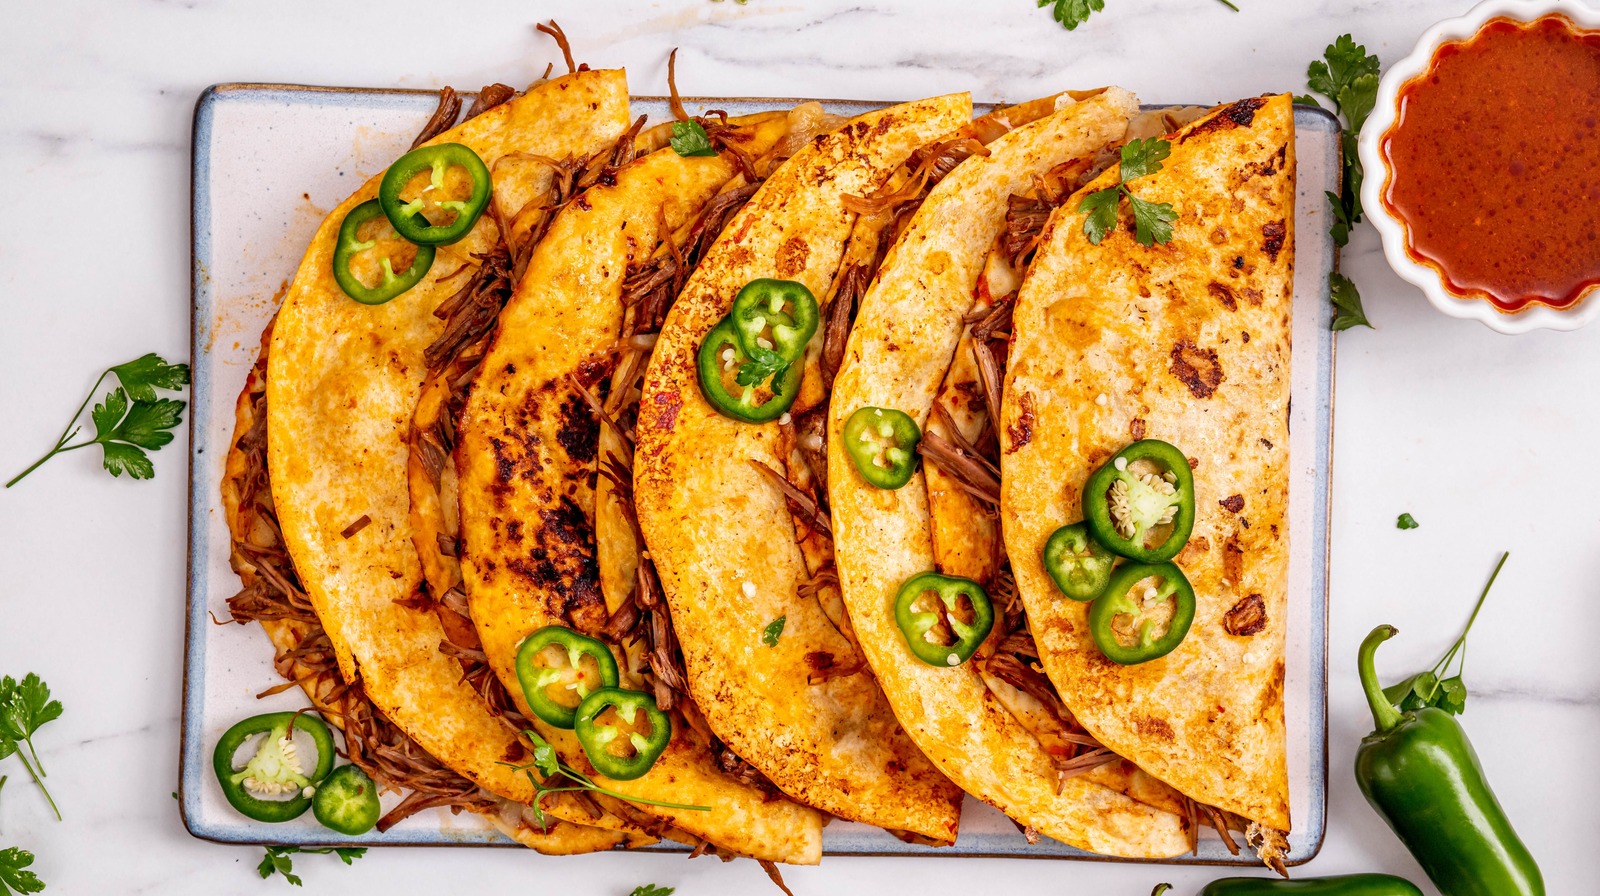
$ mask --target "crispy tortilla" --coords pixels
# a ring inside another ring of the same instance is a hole
[[[382,306],[365,306],[346,297],[332,278],[331,259],[338,227],[351,208],[377,194],[376,176],[330,214],[316,234],[279,313],[271,345],[268,382],[268,447],[273,495],[287,547],[348,681],[360,680],[377,709],[432,755],[489,791],[520,803],[533,799],[532,783],[500,761],[527,761],[528,749],[461,680],[460,664],[438,650],[445,633],[418,586],[422,578],[408,520],[406,435],[424,372],[423,350],[438,337],[442,324],[432,313],[499,238],[494,215],[484,215],[464,241],[440,249],[432,270],[418,286]],[[558,159],[592,153],[615,139],[628,125],[627,85],[622,71],[585,71],[544,82],[518,97],[439,135],[432,142],[461,142],[473,148],[494,171],[495,204],[514,211],[542,192],[549,168],[529,155]],[[564,799],[544,805],[554,818],[588,819],[583,809]],[[363,518],[369,523],[347,537],[341,533]]]
[[[1164,168],[1133,186],[1141,199],[1172,203],[1180,214],[1170,244],[1140,247],[1126,225],[1094,247],[1087,242],[1076,197],[1062,206],[1050,223],[1016,304],[1002,427],[1004,537],[1045,667],[1069,709],[1105,745],[1194,800],[1221,808],[1281,833],[1290,828],[1282,697],[1288,566],[1288,423],[1295,158],[1291,98],[1252,98],[1221,108],[1176,132]],[[1060,598],[1041,566],[1041,549],[1054,528],[1081,518],[1081,487],[1090,473],[1121,447],[1144,436],[1169,441],[1186,453],[1195,469],[1197,517],[1191,542],[1177,560],[1198,593],[1198,609],[1188,637],[1170,656],[1140,665],[1120,668],[1104,658],[1087,633],[1086,605]],[[1236,624],[1241,607],[1265,612],[1244,626]],[[1110,186],[1116,172],[1108,172],[1083,190]]]
[[[472,620],[493,669],[530,718],[515,670],[516,650],[529,633],[555,623],[601,637],[627,577],[611,577],[612,594],[605,594],[596,555],[596,482],[603,445],[620,452],[622,446],[601,439],[601,428],[585,395],[610,375],[625,314],[623,287],[631,258],[648,258],[659,242],[693,217],[739,170],[730,154],[689,159],[665,148],[614,171],[559,214],[508,303],[456,430],[463,573]],[[678,718],[671,744],[649,773],[634,781],[608,781],[594,772],[574,734],[534,721],[565,761],[617,791],[636,798],[712,807],[710,811],[638,807],[724,849],[768,861],[815,864],[820,858],[822,817],[818,812],[739,781],[719,769],[710,744]],[[759,154],[772,146],[787,128],[781,114],[753,128],[746,150]],[[627,687],[640,688],[640,663],[612,639]]]
[[[1120,139],[1138,105],[1130,93],[1113,89],[1006,134],[989,144],[989,155],[970,157],[935,187],[889,255],[862,303],[834,389],[829,415],[828,474],[840,577],[846,602],[869,661],[907,730],[942,771],[966,790],[1034,830],[1080,848],[1115,855],[1165,858],[1189,849],[1185,820],[1079,776],[1060,780],[1039,740],[991,694],[972,663],[952,668],[929,666],[910,653],[894,620],[893,601],[903,580],[935,567],[927,489],[920,471],[906,487],[888,492],[865,484],[841,444],[843,423],[857,407],[872,406],[899,408],[926,426],[936,394],[949,370],[991,246],[1003,227],[1008,197],[1027,188],[1033,177]]]
[[[787,794],[837,816],[948,843],[956,834],[961,793],[930,764],[900,727],[876,682],[864,671],[809,683],[816,664],[856,655],[853,646],[816,598],[799,592],[810,576],[784,496],[750,461],[784,470],[783,423],[751,425],[720,416],[700,394],[695,358],[699,344],[746,283],[761,276],[799,280],[820,298],[829,296],[855,216],[845,209],[843,196],[869,193],[920,146],[970,120],[970,97],[960,94],[908,103],[862,116],[809,143],[779,169],[730,224],[676,302],[655,349],[641,398],[635,484],[641,526],[661,578],[684,652],[691,692],[714,732]],[[762,644],[763,629],[781,616],[786,622],[774,646]]]

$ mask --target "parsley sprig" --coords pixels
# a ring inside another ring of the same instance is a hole
[[[533,745],[533,762],[521,765],[505,762],[499,763],[526,773],[535,790],[535,797],[530,805],[536,822],[541,828],[547,830],[548,826],[542,807],[543,799],[551,795],[566,792],[590,791],[631,803],[691,811],[712,811],[710,806],[682,804],[646,799],[619,793],[596,784],[593,780],[560,760],[554,747],[533,730],[525,729],[522,733]],[[559,786],[563,778],[571,783],[567,786]]]
[[[637,887],[631,892],[630,896],[672,896],[676,889],[672,887],[663,887],[653,884],[646,884]]]
[[[1068,30],[1073,30],[1089,18],[1092,13],[1104,10],[1104,0],[1037,0],[1037,7],[1042,8],[1053,4],[1052,17]],[[1218,0],[1234,12],[1240,12],[1239,7],[1231,0]]]
[[[703,126],[697,120],[674,121],[671,131],[670,146],[680,157],[699,157],[716,156],[717,152]]]
[[[45,796],[57,818],[61,821],[61,814],[43,781],[46,774],[31,737],[44,725],[60,717],[63,711],[62,703],[51,698],[50,690],[37,674],[29,673],[19,682],[9,675],[0,680],[0,759],[15,755]]]
[[[1134,219],[1134,238],[1145,247],[1171,241],[1177,213],[1171,203],[1152,203],[1138,197],[1129,189],[1128,182],[1160,171],[1171,150],[1170,141],[1153,137],[1131,141],[1120,149],[1119,183],[1090,194],[1083,199],[1078,210],[1088,214],[1082,229],[1092,244],[1097,245],[1118,227],[1121,200],[1126,197]]]
[[[267,879],[276,873],[282,875],[290,885],[302,886],[302,879],[293,873],[293,863],[289,856],[295,854],[336,854],[344,864],[349,865],[366,854],[367,848],[347,847],[337,847],[313,849],[307,849],[291,846],[265,846],[266,855],[256,868],[262,879]]]
[[[7,896],[14,894],[34,894],[43,891],[46,887],[33,872],[26,870],[33,862],[35,857],[31,852],[15,847],[0,850],[0,894]]]
[[[1385,697],[1403,712],[1415,711],[1428,706],[1439,708],[1453,715],[1464,713],[1468,692],[1464,680],[1465,649],[1467,638],[1497,577],[1509,556],[1507,552],[1502,554],[1482,592],[1465,627],[1452,646],[1432,668],[1384,689]],[[1455,674],[1444,678],[1452,663],[1456,663]]]
[[[1329,230],[1337,246],[1346,247],[1351,228],[1362,220],[1361,190],[1364,174],[1357,147],[1358,135],[1374,107],[1380,72],[1380,61],[1355,42],[1350,34],[1344,34],[1325,49],[1324,58],[1310,63],[1307,75],[1309,88],[1329,100],[1344,126],[1341,135],[1343,166],[1340,195],[1326,192],[1334,216]],[[1331,324],[1332,330],[1341,331],[1356,326],[1371,326],[1364,312],[1359,292],[1349,279],[1335,273],[1329,276],[1332,299],[1337,311]],[[1296,102],[1321,107],[1321,103],[1310,94],[1297,97]]]
[[[145,452],[157,450],[173,440],[172,431],[180,422],[185,401],[157,397],[157,390],[180,391],[190,383],[189,367],[184,364],[170,364],[153,352],[102,372],[50,451],[7,483],[8,489],[56,455],[94,445],[103,447],[103,467],[115,477],[127,472],[134,479],[151,479],[155,468]],[[77,424],[105,378],[116,375],[119,387],[106,395],[102,403],[95,406],[90,416],[96,433],[92,439],[71,443],[82,427]]]

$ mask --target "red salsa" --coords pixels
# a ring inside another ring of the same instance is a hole
[[[1579,30],[1565,16],[1549,15],[1527,24],[1496,18],[1468,40],[1445,43],[1436,51],[1426,72],[1401,87],[1399,117],[1381,143],[1392,174],[1383,196],[1387,207],[1406,224],[1411,257],[1440,271],[1454,294],[1488,298],[1499,309],[1513,313],[1535,303],[1569,308],[1600,282],[1600,31]]]

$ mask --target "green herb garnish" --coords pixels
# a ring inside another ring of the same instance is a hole
[[[52,699],[47,685],[36,674],[30,673],[19,683],[9,675],[0,680],[0,760],[15,754],[48,801],[58,820],[62,820],[60,812],[42,781],[46,774],[32,741],[32,736],[39,728],[61,716],[63,709],[61,702]],[[32,762],[27,758],[32,754]]]
[[[533,762],[520,765],[506,762],[500,764],[525,773],[535,789],[535,797],[530,805],[536,822],[542,830],[549,830],[541,805],[545,796],[566,792],[590,791],[631,803],[691,811],[712,811],[710,806],[680,804],[629,796],[597,785],[593,780],[560,760],[554,747],[533,730],[525,729],[521,732],[533,745]],[[572,786],[551,786],[552,779],[566,778]],[[536,769],[540,775],[533,774]]]
[[[1400,514],[1397,520],[1397,528],[1403,530],[1419,528],[1419,524],[1409,512]]]
[[[289,884],[302,887],[302,880],[293,873],[293,864],[289,856],[293,854],[336,854],[344,864],[349,865],[366,854],[367,848],[347,847],[340,847],[309,849],[291,846],[267,846],[265,856],[256,868],[262,879],[267,879],[275,873],[281,874]]]
[[[777,383],[782,380],[788,369],[790,362],[775,351],[758,349],[756,355],[739,366],[735,374],[737,384],[743,386],[756,386],[772,378],[776,392]]]
[[[1459,715],[1464,711],[1468,693],[1463,677],[1467,638],[1498,574],[1509,556],[1509,552],[1503,553],[1481,594],[1464,629],[1449,650],[1429,671],[1420,673],[1384,689],[1385,698],[1403,712],[1415,711],[1428,706],[1439,708],[1453,715]],[[1453,660],[1457,663],[1454,676],[1445,677]]]
[[[1091,193],[1082,200],[1078,210],[1087,213],[1083,228],[1091,244],[1097,245],[1118,226],[1121,199],[1126,196],[1133,214],[1135,239],[1145,247],[1170,242],[1173,231],[1172,224],[1177,218],[1177,212],[1170,203],[1152,203],[1136,197],[1128,187],[1128,182],[1160,171],[1164,160],[1170,155],[1171,145],[1167,140],[1152,137],[1132,141],[1122,147],[1120,152],[1119,181],[1116,185]]]
[[[662,887],[652,884],[646,884],[635,888],[629,896],[670,896],[675,892],[675,888],[669,887]]]
[[[762,643],[769,647],[775,647],[784,628],[786,623],[786,614],[777,618],[767,625],[763,630]]]
[[[1331,272],[1329,276],[1330,296],[1336,312],[1331,325],[1331,330],[1340,331],[1359,325],[1371,327],[1365,315],[1359,292],[1353,282],[1348,278],[1336,272]]]
[[[1105,0],[1037,0],[1037,7],[1042,8],[1053,4],[1052,17],[1069,31],[1086,21],[1092,13],[1103,10]],[[1218,0],[1224,5],[1235,12],[1241,11],[1231,0]]]
[[[1341,143],[1343,163],[1341,194],[1326,193],[1334,218],[1329,230],[1339,248],[1347,245],[1350,229],[1363,219],[1360,192],[1364,174],[1357,147],[1357,136],[1374,106],[1379,79],[1380,63],[1377,57],[1367,53],[1364,46],[1355,44],[1351,35],[1345,34],[1327,47],[1322,60],[1313,61],[1308,68],[1308,87],[1331,101],[1334,113],[1342,119]],[[1360,296],[1353,283],[1344,278],[1347,293],[1342,297],[1335,292],[1334,303],[1342,313],[1335,316],[1332,327],[1336,331],[1359,325],[1371,327],[1362,309]],[[1300,95],[1296,102],[1321,107],[1319,101],[1311,95]]]
[[[15,847],[0,850],[0,894],[35,894],[44,890],[45,886],[33,872],[26,870],[33,862],[35,857],[32,853]]]
[[[172,429],[180,423],[185,401],[157,398],[155,390],[180,391],[191,382],[189,368],[183,364],[170,364],[152,352],[127,363],[109,368],[102,373],[50,451],[5,485],[8,489],[55,455],[98,444],[103,449],[103,466],[116,477],[127,471],[133,479],[151,479],[155,468],[144,451],[153,451],[173,441]],[[95,429],[95,438],[68,444],[82,428],[75,425],[105,378],[114,373],[120,386],[106,395],[103,403],[94,407],[90,417]]]
[[[672,135],[669,142],[673,150],[681,157],[699,157],[716,156],[717,152],[703,126],[696,120],[687,120],[683,121],[675,121],[672,126]]]

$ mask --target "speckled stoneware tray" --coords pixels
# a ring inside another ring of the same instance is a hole
[[[340,840],[307,816],[278,826],[254,822],[230,809],[210,769],[210,752],[221,733],[235,721],[260,712],[301,708],[307,701],[296,689],[261,701],[253,695],[282,681],[272,669],[270,644],[258,626],[217,625],[240,582],[228,566],[229,541],[218,488],[234,422],[234,404],[256,355],[259,334],[278,303],[314,231],[327,212],[403,152],[437,104],[431,92],[234,84],[210,87],[198,101],[193,132],[193,374],[189,581],[180,805],[187,828],[197,837],[228,843],[454,845],[514,845],[475,815],[433,810],[411,817],[386,833]],[[1339,189],[1338,126],[1328,114],[1302,107],[1296,110],[1298,171],[1297,250],[1293,323],[1290,618],[1285,692],[1292,810],[1291,865],[1314,857],[1323,840],[1326,809],[1326,644],[1328,521],[1334,361],[1327,281],[1333,258],[1324,191]],[[905,843],[878,829],[836,821],[824,830],[824,851],[836,855],[983,856],[1104,859],[1049,840],[1030,845],[1009,819],[969,798],[956,845],[938,850]],[[732,114],[792,106],[800,100],[710,99],[688,101],[691,111],[720,107]],[[1255,864],[1252,856],[1231,857],[1215,835],[1203,835],[1198,854],[1174,862]],[[633,108],[658,120],[670,114],[661,98],[639,98]],[[835,113],[858,114],[880,103],[824,102]]]

